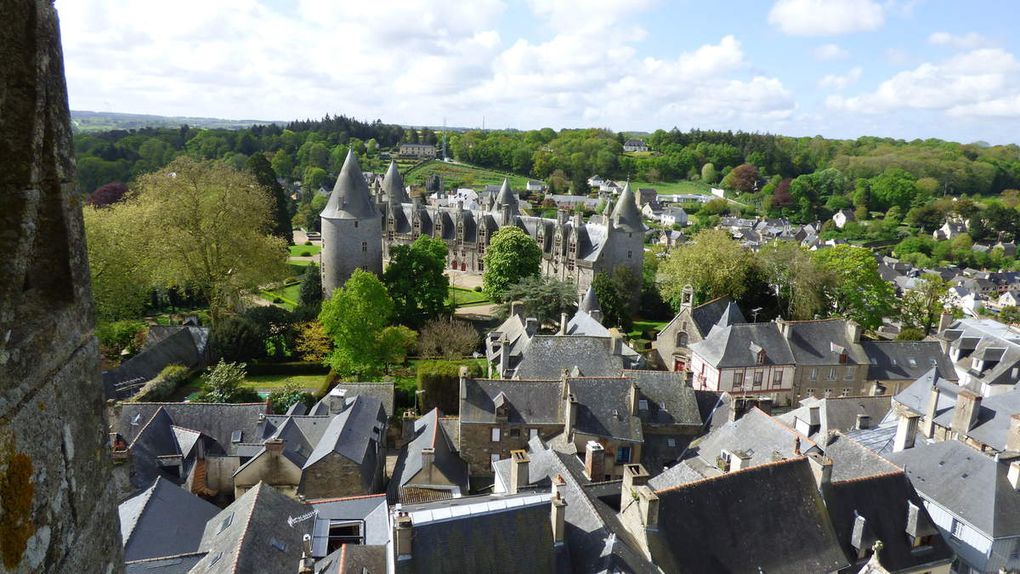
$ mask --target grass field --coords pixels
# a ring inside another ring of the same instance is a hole
[[[700,194],[709,195],[711,186],[702,182],[683,180],[676,182],[655,182],[631,181],[632,189],[643,188],[652,188],[656,189],[658,194]]]
[[[294,245],[289,247],[290,255],[292,257],[296,257],[313,256],[317,254],[321,251],[321,245]]]
[[[316,375],[250,375],[246,376],[242,386],[255,389],[257,391],[267,393],[276,389],[282,388],[292,382],[304,390],[311,392],[315,391],[321,386],[326,375],[318,374]]]
[[[282,305],[289,310],[292,310],[299,305],[301,283],[297,283],[273,290],[259,292],[261,297],[271,302],[278,298],[283,301]]]
[[[476,292],[472,290],[456,287],[450,287],[448,290],[448,300],[456,307],[487,304],[491,302],[484,293]]]
[[[518,191],[524,190],[529,178],[513,174],[507,174],[482,168],[460,164],[446,163],[439,161],[432,161],[404,174],[405,182],[412,185],[423,185],[428,177],[433,174],[439,174],[443,180],[444,187],[448,189],[460,187],[481,188],[487,185],[500,185],[505,177],[509,177],[511,186]]]

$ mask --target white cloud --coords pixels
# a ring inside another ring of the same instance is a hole
[[[852,97],[831,96],[826,100],[829,107],[853,112],[880,113],[903,109],[937,110],[952,116],[998,116],[1020,118],[1019,99],[1015,95],[1020,86],[1020,64],[1012,54],[1000,49],[980,49],[957,55],[941,63],[924,63],[911,70],[900,72],[882,83],[875,91]]]
[[[770,10],[768,17],[769,22],[777,27],[785,34],[797,36],[832,36],[879,29],[884,24],[884,11],[882,6],[873,0],[777,0]]]
[[[848,57],[849,53],[838,44],[830,43],[816,47],[814,51],[814,56],[817,60],[826,61],[840,59]]]
[[[936,45],[944,45],[962,49],[973,49],[987,46],[990,42],[983,35],[973,32],[962,35],[956,35],[945,32],[935,32],[930,35],[928,39],[929,43]]]
[[[619,128],[649,129],[676,124],[767,129],[773,119],[788,117],[796,107],[793,97],[778,78],[752,71],[738,40],[732,35],[684,52],[641,58],[638,49],[647,33],[636,21],[651,0],[530,0],[529,38],[505,37],[505,5],[502,0],[378,0],[368,3],[303,0],[276,10],[265,0],[180,0],[172,4],[118,0],[57,0],[62,22],[69,91],[73,108],[163,114],[287,120],[336,113],[410,124],[438,124],[445,116],[451,125],[478,125],[484,114],[488,125],[521,127],[603,125]]]
[[[820,87],[832,90],[839,91],[857,83],[860,79],[862,74],[862,68],[858,66],[853,68],[843,75],[831,74],[824,76],[819,82]]]

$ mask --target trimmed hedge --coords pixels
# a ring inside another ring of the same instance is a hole
[[[418,363],[417,370],[417,385],[420,390],[424,390],[422,397],[425,413],[437,407],[444,415],[454,415],[459,414],[459,378],[461,366],[467,366],[469,370],[469,375],[473,377],[481,376],[481,370],[477,362],[429,361]]]
[[[156,377],[147,382],[131,400],[135,402],[158,402],[168,400],[182,383],[189,378],[189,370],[185,366],[178,364],[170,364],[165,367]]]

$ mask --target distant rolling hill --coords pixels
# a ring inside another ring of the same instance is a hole
[[[75,130],[85,132],[94,132],[114,130],[124,130],[137,129],[145,127],[178,127],[185,124],[194,127],[231,129],[242,129],[258,124],[287,124],[283,121],[253,120],[231,120],[211,118],[183,117],[172,117],[153,115],[105,112],[79,111],[71,110],[72,123]]]

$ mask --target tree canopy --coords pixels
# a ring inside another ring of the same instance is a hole
[[[509,287],[527,277],[539,275],[542,252],[536,242],[525,232],[518,227],[501,227],[492,237],[491,244],[487,247],[484,257],[483,289],[491,299],[501,301],[505,299],[505,294]]]
[[[832,274],[835,280],[825,290],[826,300],[833,313],[854,320],[866,329],[875,329],[880,326],[884,317],[892,316],[895,309],[895,296],[892,287],[879,275],[877,261],[869,249],[842,244],[833,247],[817,251],[815,257],[821,268]]]
[[[716,229],[702,230],[692,237],[691,241],[673,250],[659,266],[659,279],[661,294],[677,311],[680,307],[682,290],[688,283],[694,288],[696,299],[702,302],[722,296],[728,296],[738,300],[746,291],[746,280],[752,264],[751,253],[734,240],[727,231]]]
[[[394,304],[394,315],[395,321],[413,328],[419,328],[431,319],[438,317],[445,312],[448,293],[449,280],[444,271],[448,249],[444,241],[426,236],[421,236],[409,245],[393,245],[390,249],[390,260],[381,278]]]

